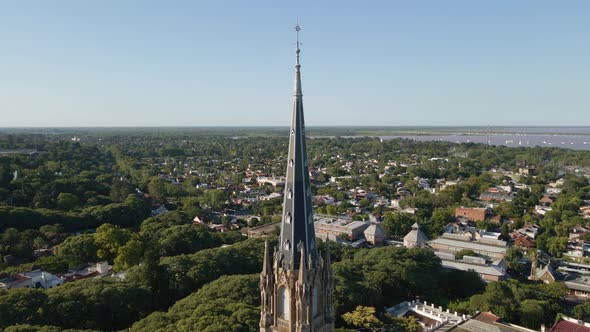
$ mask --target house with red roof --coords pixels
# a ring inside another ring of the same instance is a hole
[[[551,332],[590,332],[590,323],[584,322],[570,317],[562,316],[558,322],[548,331]]]

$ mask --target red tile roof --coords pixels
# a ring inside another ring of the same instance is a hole
[[[474,320],[477,320],[489,324],[497,322],[501,320],[501,318],[490,312],[482,312],[473,317]]]
[[[526,236],[524,235],[519,234],[513,236],[514,241],[514,245],[516,246],[528,248],[532,248],[535,247],[535,242],[531,240]]]
[[[564,320],[562,320],[555,324],[550,331],[551,332],[590,332],[590,327],[583,326],[583,325],[568,321]]]
[[[19,273],[14,275],[13,274],[12,279],[14,279],[16,281],[22,281],[30,279],[31,278],[27,276]]]

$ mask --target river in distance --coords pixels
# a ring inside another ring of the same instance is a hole
[[[537,146],[546,147],[556,147],[573,149],[578,150],[590,150],[590,127],[515,127],[511,128],[505,127],[501,128],[498,127],[494,128],[450,128],[443,130],[434,129],[430,130],[425,130],[388,135],[379,137],[383,139],[404,138],[420,141],[446,141],[458,143],[466,143],[470,142],[494,145],[502,145],[510,147],[533,147]]]

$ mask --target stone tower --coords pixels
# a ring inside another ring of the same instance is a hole
[[[309,166],[306,148],[299,56],[300,52],[299,34],[300,28],[296,25],[297,39],[295,74],[295,84],[292,115],[289,137],[289,146],[281,230],[278,246],[271,253],[267,242],[265,248],[263,269],[260,275],[261,307],[260,332],[330,332],[334,330],[334,317],[332,300],[334,283],[329,251],[323,257],[318,254],[313,221],[312,200],[309,175]]]

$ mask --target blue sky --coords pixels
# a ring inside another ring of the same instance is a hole
[[[177,126],[288,125],[293,84],[294,42],[293,27],[298,17],[301,25],[303,86],[307,125],[590,125],[590,1],[499,0],[495,1],[391,1],[279,1],[275,0],[223,1],[9,1],[0,0],[0,126]]]

